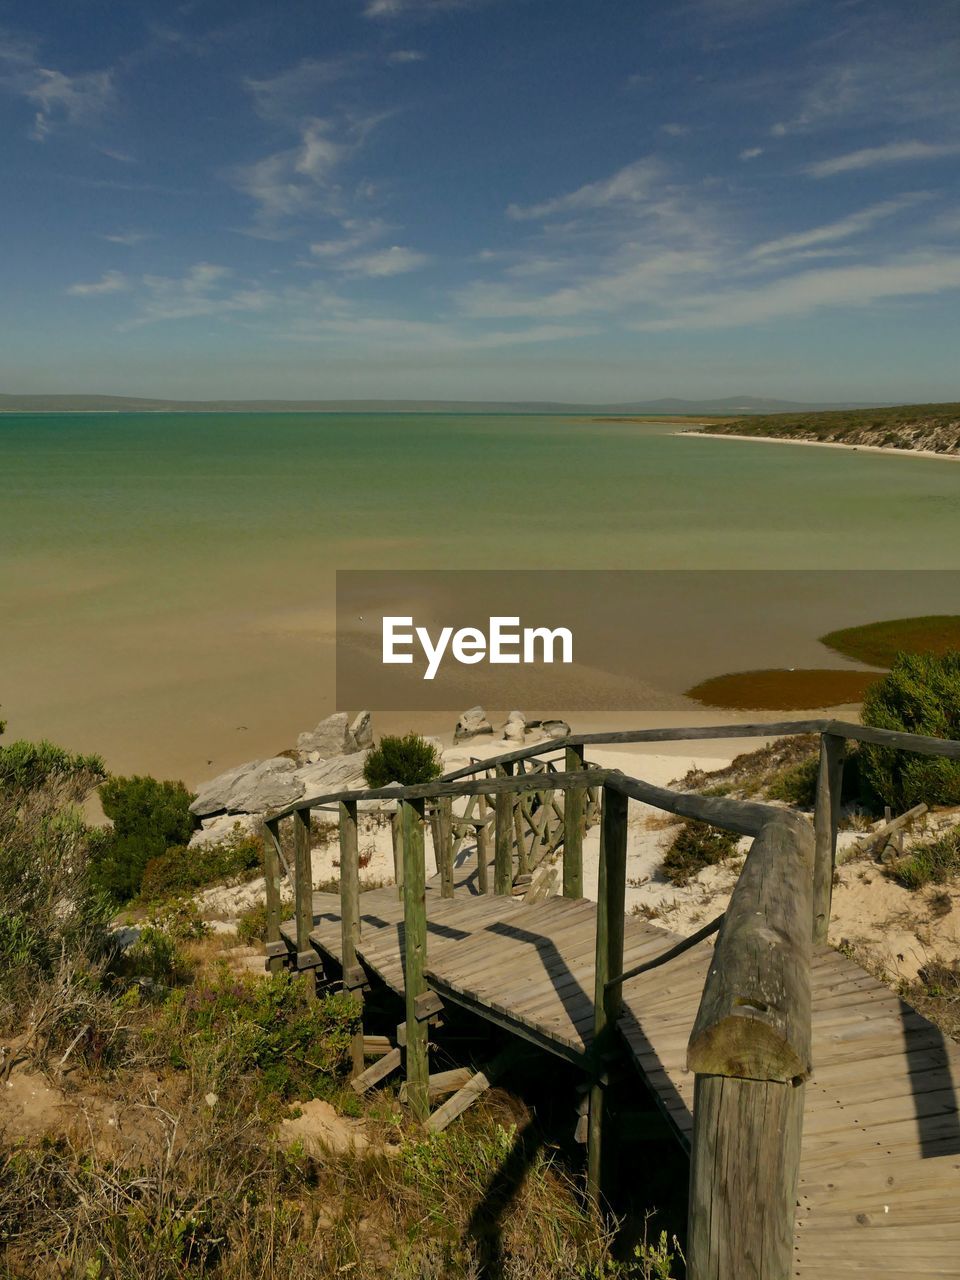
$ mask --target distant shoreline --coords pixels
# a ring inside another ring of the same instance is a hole
[[[960,454],[956,454],[932,450],[918,450],[876,445],[858,444],[847,444],[840,442],[803,439],[783,436],[767,436],[738,434],[730,432],[718,433],[710,433],[698,430],[685,430],[673,433],[679,437],[718,440],[732,440],[789,445],[808,446],[907,457],[945,460],[960,462]]]

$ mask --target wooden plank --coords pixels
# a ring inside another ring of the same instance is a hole
[[[359,1094],[364,1093],[384,1079],[401,1065],[402,1055],[400,1048],[393,1048],[351,1081],[351,1088]]]

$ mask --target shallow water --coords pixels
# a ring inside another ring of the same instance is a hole
[[[103,751],[114,768],[179,772],[188,778],[279,747],[332,708],[333,575],[336,568],[928,568],[960,568],[960,466],[939,460],[676,437],[676,427],[539,416],[288,414],[0,415],[0,699],[13,736],[50,736],[74,747]],[[896,602],[878,602],[877,616],[896,616]]]

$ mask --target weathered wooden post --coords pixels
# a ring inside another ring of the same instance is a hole
[[[508,789],[496,792],[495,811],[495,847],[494,892],[499,895],[511,895],[513,872],[512,847],[514,838],[513,821],[514,794]],[[497,765],[497,776],[506,777],[511,773],[511,765]]]
[[[296,966],[298,971],[303,972],[307,991],[312,999],[316,994],[314,970],[319,962],[319,957],[311,947],[309,936],[313,926],[313,895],[310,828],[311,824],[310,807],[295,810],[293,815],[294,847],[295,915],[297,949]]]
[[[452,797],[441,797],[437,802],[437,818],[440,846],[439,844],[438,860],[441,883],[441,898],[452,898],[454,894],[453,855],[453,832]]]
[[[442,860],[441,846],[442,842],[439,805],[439,800],[432,800],[424,811],[428,814],[431,833],[431,841],[434,855],[435,871],[438,876],[441,872]]]
[[[687,1265],[688,1280],[787,1280],[793,1273],[793,1242],[806,1076],[811,1070],[811,923],[814,835],[808,821],[787,814],[768,823],[756,837],[732,895],[712,961],[688,1048],[688,1068],[696,1072],[690,1181]]]
[[[583,898],[583,887],[582,851],[586,796],[586,789],[581,787],[568,788],[564,793],[563,880],[562,895],[569,898]],[[582,746],[567,746],[565,753],[565,770],[570,773],[584,769],[584,751]]]
[[[363,991],[366,984],[362,967],[358,964],[356,948],[360,940],[359,866],[358,847],[357,801],[341,801],[339,805],[341,927],[341,951],[344,988],[358,997],[361,1003],[361,1015],[359,1027],[351,1041],[351,1079],[359,1075],[364,1071],[363,1023],[362,1014]]]
[[[486,895],[490,893],[489,876],[489,831],[487,817],[487,801],[485,795],[479,795],[478,800],[478,812],[480,821],[476,828],[476,848],[478,879],[478,889],[481,894]]]
[[[622,1004],[621,986],[606,987],[608,982],[623,972],[628,797],[609,786],[604,786],[602,796],[600,853],[596,923],[596,947],[593,1038],[592,1051],[594,1078],[590,1093],[587,1147],[587,1188],[589,1194],[596,1202],[600,1197],[605,1064],[610,1053]]]
[[[396,802],[396,808],[391,817],[391,833],[395,872],[395,881],[399,898],[403,900],[404,872],[402,814],[400,802]]]
[[[814,818],[815,834],[815,863],[813,881],[813,939],[815,943],[826,943],[828,934],[832,899],[833,881],[836,863],[837,834],[840,817],[843,770],[846,744],[844,739],[836,735],[823,733],[820,740],[820,754]]]
[[[264,822],[262,835],[266,901],[266,965],[269,972],[276,973],[282,969],[287,953],[286,944],[282,941],[280,933],[281,913],[279,819],[269,819]]]
[[[404,904],[406,1075],[408,1101],[415,1118],[423,1124],[429,1116],[428,1019],[420,1017],[417,1002],[427,991],[424,975],[426,964],[426,923],[424,821],[424,802],[420,800],[403,800]]]

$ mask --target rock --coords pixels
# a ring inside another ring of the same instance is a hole
[[[506,741],[523,744],[525,740],[525,723],[521,720],[509,719],[503,728],[503,737]]]
[[[571,728],[565,721],[557,719],[541,721],[540,727],[545,735],[550,738],[559,738],[569,736],[571,732]]]
[[[304,793],[304,786],[295,775],[296,764],[287,757],[275,757],[265,760],[248,762],[224,773],[200,787],[196,798],[190,806],[190,812],[201,818],[219,813],[261,813],[270,808],[279,808],[299,799]]]
[[[226,814],[222,813],[211,818],[203,818],[200,828],[193,832],[187,847],[208,847],[239,840],[259,833],[259,817],[251,814]]]
[[[493,734],[493,727],[487,719],[486,714],[482,706],[476,706],[463,713],[457,723],[454,734],[454,742],[471,739],[478,736]]]
[[[312,759],[321,760],[355,752],[356,746],[346,713],[338,712],[329,716],[317,724],[313,730],[300,733],[297,742],[297,754],[303,760]]]
[[[364,1132],[363,1121],[340,1115],[329,1102],[318,1099],[297,1104],[301,1113],[297,1118],[281,1120],[278,1136],[279,1145],[285,1149],[299,1142],[307,1155],[318,1159],[328,1154],[341,1154],[365,1151],[369,1146],[369,1140]]]
[[[364,789],[366,785],[363,776],[364,752],[358,752],[302,766],[296,770],[295,776],[302,786],[301,794],[311,797],[327,793],[355,789]]]
[[[365,710],[360,712],[351,725],[349,731],[353,739],[355,751],[364,751],[373,747],[372,717],[370,712]]]
[[[524,713],[519,710],[515,709],[510,711],[507,718],[507,722],[515,721],[519,721],[526,724],[526,718]]]

